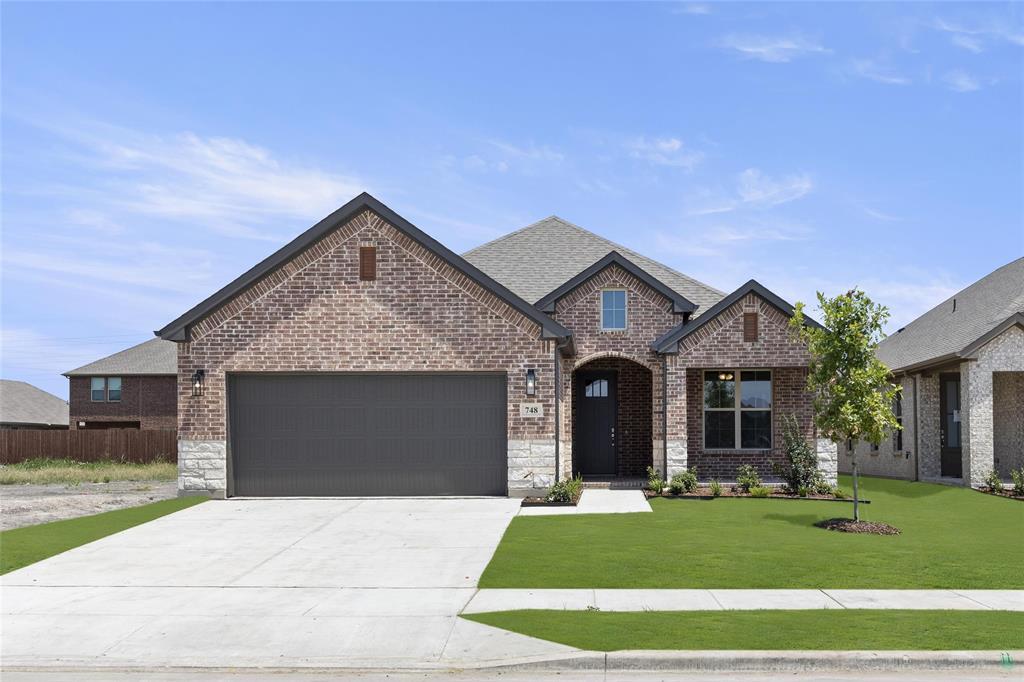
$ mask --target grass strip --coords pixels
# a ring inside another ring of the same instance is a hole
[[[160,501],[140,506],[71,519],[41,524],[0,532],[0,574],[4,574],[93,541],[203,502],[205,497],[185,497]]]
[[[600,612],[596,611],[525,610],[463,615],[469,620],[582,649],[599,651],[636,650],[1015,650],[1024,649],[1024,613],[1007,611],[915,610],[821,610],[809,610]]]
[[[0,485],[33,484],[62,484],[101,483],[116,481],[171,481],[177,477],[177,464],[173,462],[131,463],[112,461],[81,462],[65,459],[30,459],[0,468]]]

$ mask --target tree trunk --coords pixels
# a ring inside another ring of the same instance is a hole
[[[851,460],[853,481],[853,516],[855,522],[859,522],[859,506],[858,483],[858,472],[855,454],[854,454]]]

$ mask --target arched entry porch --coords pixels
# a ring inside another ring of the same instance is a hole
[[[622,356],[604,355],[585,360],[573,368],[571,381],[572,474],[591,480],[638,478],[646,476],[646,468],[652,465],[656,423],[654,406],[657,387],[652,370],[643,364]]]

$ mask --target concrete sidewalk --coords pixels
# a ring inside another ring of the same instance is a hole
[[[635,489],[623,490],[597,489],[585,489],[577,506],[527,507],[522,507],[518,515],[527,516],[581,514],[641,513],[646,512],[653,512],[643,492]]]
[[[656,610],[662,611],[798,609],[907,609],[930,610],[999,610],[1024,611],[1024,590],[864,590],[848,589],[826,590],[804,589],[497,589],[478,590],[462,613],[476,613],[525,609],[582,610],[595,608],[606,611],[633,611]]]

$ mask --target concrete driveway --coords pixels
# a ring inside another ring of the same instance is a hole
[[[519,505],[516,499],[297,499],[212,501],[139,526],[6,575],[2,579],[2,655],[4,668],[23,666],[223,666],[421,668],[485,664],[489,661],[538,658],[573,651],[563,646],[495,629],[456,618],[475,592],[477,581]]]

